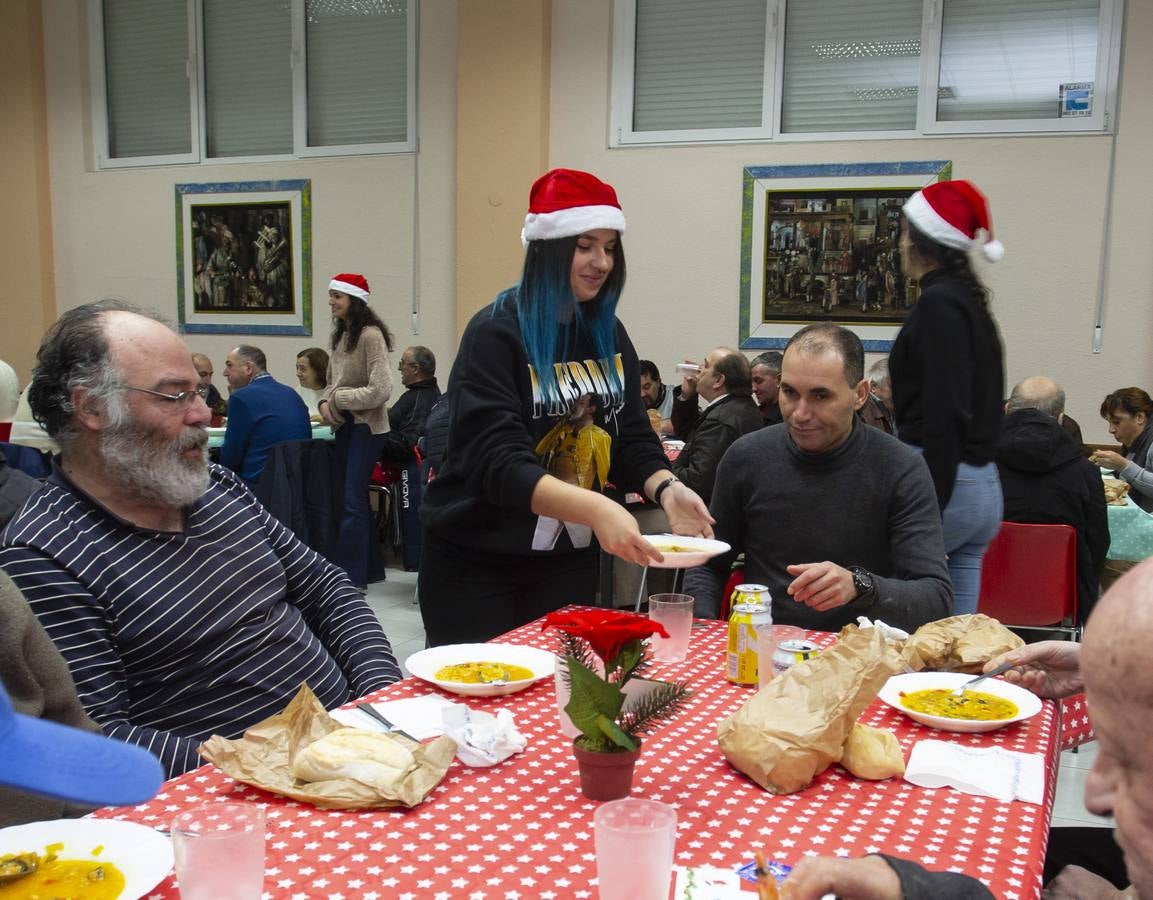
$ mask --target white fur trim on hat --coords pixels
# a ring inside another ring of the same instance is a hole
[[[966,251],[970,250],[977,242],[939,215],[928,202],[921,191],[916,191],[903,205],[902,212],[921,232],[931,239],[946,246]]]
[[[589,205],[572,207],[548,213],[528,213],[525,218],[525,223],[522,233],[522,244],[527,245],[532,240],[548,240],[574,236],[596,229],[611,229],[623,234],[625,230],[625,219],[620,208],[607,205]]]
[[[357,285],[335,279],[330,281],[329,290],[335,290],[347,294],[351,296],[355,296],[367,301],[370,297],[370,293]]]

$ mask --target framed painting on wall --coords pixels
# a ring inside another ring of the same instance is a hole
[[[310,180],[177,184],[175,188],[178,298],[178,319],[183,333],[311,335],[311,211]]]
[[[812,322],[832,321],[850,328],[860,336],[867,351],[887,353],[907,313],[917,300],[918,288],[901,270],[898,248],[901,208],[907,198],[930,182],[950,178],[950,161],[913,161],[881,163],[748,167],[744,169],[741,232],[740,349],[782,349],[795,331]]]

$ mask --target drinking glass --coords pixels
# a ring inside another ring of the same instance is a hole
[[[778,645],[784,641],[803,640],[806,634],[804,629],[796,626],[788,625],[770,625],[759,629],[757,633],[758,673],[759,686],[764,687],[777,673],[773,660],[773,656]]]
[[[670,635],[667,639],[655,634],[650,640],[655,659],[670,662],[680,662],[686,658],[690,639],[694,604],[694,598],[690,595],[665,593],[650,595],[649,600],[649,618],[661,624]]]
[[[599,895],[602,900],[668,900],[676,834],[676,812],[674,808],[658,801],[629,797],[602,804],[594,814],[594,829]]]
[[[258,805],[243,803],[206,803],[175,816],[171,827],[177,879],[182,900],[261,900],[265,868],[265,822],[264,809]]]

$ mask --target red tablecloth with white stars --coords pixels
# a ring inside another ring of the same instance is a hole
[[[528,749],[492,769],[472,769],[458,763],[418,808],[352,812],[324,811],[244,786],[208,765],[167,782],[150,803],[96,813],[166,829],[176,813],[201,802],[237,798],[267,805],[265,900],[369,900],[433,898],[593,898],[597,896],[592,817],[597,805],[581,794],[570,742],[559,731],[553,681],[549,678],[518,694],[501,698],[458,698],[481,710],[511,709]],[[655,664],[653,676],[691,681],[696,691],[686,711],[644,741],[632,793],[674,805],[678,812],[676,863],[737,868],[761,848],[768,858],[791,864],[812,853],[854,856],[880,851],[913,859],[933,869],[960,871],[984,880],[999,898],[1038,898],[1052,805],[1060,724],[1056,706],[1046,700],[1041,713],[1024,722],[982,735],[954,735],[927,729],[877,701],[861,716],[864,722],[894,730],[907,757],[915,741],[928,738],[1042,754],[1047,764],[1046,800],[1043,806],[970,796],[951,789],[928,790],[899,780],[861,782],[834,765],[805,790],[785,797],[770,794],[731,768],[721,755],[715,735],[715,723],[737,709],[753,691],[729,683],[722,674],[726,629],[724,621],[696,624],[688,659],[680,664]],[[373,700],[418,696],[437,689],[413,677],[371,696]],[[500,639],[552,649],[552,637],[532,623]],[[178,898],[176,883],[171,875],[149,897]],[[831,643],[833,635],[813,635],[821,643]]]

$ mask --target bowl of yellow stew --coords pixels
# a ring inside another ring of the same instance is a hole
[[[405,666],[410,674],[429,682],[448,692],[469,696],[497,696],[515,693],[526,689],[539,680],[553,677],[555,665],[553,653],[532,647],[495,643],[443,645],[419,651],[406,659]]]
[[[881,700],[919,723],[945,731],[972,733],[991,731],[1026,719],[1041,711],[1042,701],[1031,692],[1000,679],[987,679],[958,697],[952,693],[958,687],[976,676],[966,673],[920,672],[897,675],[890,678],[878,694]]]

